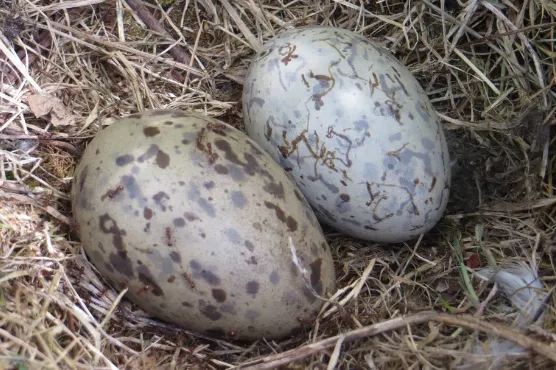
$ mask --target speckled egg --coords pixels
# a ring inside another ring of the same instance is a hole
[[[335,291],[335,275],[331,253],[317,219],[308,203],[293,181],[275,161],[245,134],[218,120],[183,111],[153,110],[120,119],[98,133],[86,149],[75,172],[72,193],[73,212],[83,246],[93,264],[118,290],[128,286],[127,297],[155,317],[191,330],[231,339],[281,338],[302,328],[303,324],[311,324],[323,302],[318,296],[326,297]]]
[[[243,114],[247,133],[290,173],[313,208],[319,220],[353,237],[380,242],[399,242],[411,239],[430,230],[442,217],[448,201],[450,182],[449,156],[444,134],[435,110],[423,89],[408,69],[391,54],[359,34],[338,28],[318,26],[289,29],[266,43],[252,61],[245,79],[243,97]]]

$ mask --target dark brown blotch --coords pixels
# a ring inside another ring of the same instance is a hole
[[[159,150],[157,154],[156,159],[155,161],[158,166],[163,169],[168,167],[170,162],[170,158],[169,155],[161,150]]]
[[[225,291],[221,289],[212,289],[212,295],[215,300],[220,303],[225,302],[227,297]]]
[[[138,267],[137,266],[137,271],[139,279],[144,285],[150,287],[150,291],[156,296],[160,296],[164,295],[164,292],[156,282],[147,266],[143,265]]]
[[[219,311],[218,313],[217,307],[216,307],[212,305],[207,305],[199,309],[202,314],[208,318],[213,321],[215,321],[219,320],[222,316],[222,315]]]
[[[176,277],[175,275],[171,275],[167,280],[168,283],[173,283],[175,281]]]
[[[322,258],[318,258],[310,264],[311,272],[310,281],[311,279],[311,284],[313,288],[319,295],[322,294],[322,282],[321,278],[322,262],[323,262]]]
[[[124,241],[122,236],[125,235],[125,232],[119,228],[115,220],[114,220],[106,213],[99,217],[99,224],[100,230],[104,233],[113,235],[113,245],[116,249],[121,250],[125,249]],[[111,223],[111,226],[106,226]]]
[[[121,250],[114,253],[110,253],[109,260],[114,269],[119,272],[130,278],[134,276],[133,268],[131,259],[129,259],[125,250]]]
[[[272,175],[267,171],[261,168],[258,163],[255,157],[252,155],[248,153],[244,153],[244,157],[247,163],[244,166],[244,172],[249,175],[252,176],[258,173],[266,177],[270,180],[273,181],[274,179]]]
[[[298,228],[298,224],[296,220],[291,216],[288,216],[287,219],[286,224],[289,230],[293,232],[297,230]]]
[[[158,127],[148,126],[150,127],[145,127],[143,130],[144,135],[147,137],[153,137],[159,134],[160,132],[159,128]]]
[[[81,172],[79,176],[79,186],[80,192],[82,192],[84,188],[84,185],[88,175],[89,166],[87,165],[86,165]]]
[[[256,281],[249,281],[246,285],[246,290],[247,294],[253,295],[253,299],[255,297],[259,290],[259,283]]]
[[[349,202],[350,200],[350,195],[349,195],[345,193],[344,193],[340,195],[340,199],[345,202]]]
[[[285,212],[277,205],[267,201],[264,201],[265,206],[269,209],[274,209],[275,211],[276,217],[282,222],[286,222],[286,219]]]
[[[223,175],[227,175],[229,172],[228,168],[220,164],[218,164],[214,166],[215,171],[219,174]]]
[[[225,153],[225,157],[224,158],[229,161],[240,166],[244,165],[239,159],[237,155],[232,149],[230,145],[226,140],[220,139],[215,141],[215,145],[217,148]]]
[[[145,207],[143,211],[143,215],[145,219],[150,220],[152,218],[153,214],[153,212],[151,208]]]
[[[255,248],[255,245],[249,240],[245,240],[244,243],[245,247],[251,252],[253,252]]]
[[[221,281],[220,277],[216,275],[212,272],[201,268],[201,266],[199,262],[195,260],[191,260],[190,262],[190,266],[194,271],[195,269],[194,277],[200,277],[204,280],[209,284],[214,286],[216,285],[220,285]]]
[[[285,195],[284,188],[282,183],[277,184],[273,182],[268,182],[270,183],[266,183],[262,190],[264,190],[270,194],[281,199],[285,199]]]

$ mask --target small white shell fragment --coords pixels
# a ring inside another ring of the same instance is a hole
[[[293,181],[279,165],[247,135],[216,119],[182,111],[153,110],[131,115],[116,121],[96,135],[86,149],[75,172],[72,194],[73,211],[83,246],[93,264],[118,290],[128,286],[127,297],[153,316],[188,329],[234,340],[282,338],[312,322],[324,302],[321,298],[334,294],[335,274],[331,252],[315,215]],[[296,255],[292,256],[290,241],[295,245]]]
[[[408,69],[392,55],[362,36],[350,31],[331,27],[312,26],[289,30],[268,41],[253,59],[246,76],[243,95],[243,110],[246,132],[279,162],[292,176],[314,209],[320,221],[354,237],[380,242],[401,242],[415,237],[430,230],[441,219],[447,204],[450,185],[450,162],[445,136],[436,113],[425,92]]]

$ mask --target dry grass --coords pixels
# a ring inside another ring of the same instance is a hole
[[[556,122],[556,2],[549,0],[502,0],[436,1],[196,0],[149,2],[148,9],[165,28],[165,35],[147,28],[128,4],[119,0],[83,0],[59,1],[1,0],[0,5],[0,80],[0,295],[0,369],[188,369],[229,368],[250,362],[274,364],[268,356],[293,350],[278,358],[290,369],[446,369],[469,363],[472,340],[487,333],[519,340],[534,352],[512,357],[506,368],[553,368],[556,349],[556,298],[549,297],[544,324],[531,326],[520,336],[509,331],[508,322],[515,314],[501,294],[488,295],[494,288],[474,274],[474,264],[503,266],[511,261],[528,261],[534,265],[547,292],[552,288],[556,275],[554,262],[556,202],[553,178],[556,167],[552,127]],[[228,343],[179,330],[151,320],[102,281],[88,263],[78,241],[71,237],[69,193],[73,170],[83,148],[105,121],[147,108],[173,108],[203,112],[241,128],[241,88],[249,59],[262,42],[286,27],[306,24],[327,24],[355,30],[378,41],[400,58],[422,83],[443,120],[452,151],[454,188],[446,217],[435,230],[409,245],[381,246],[348,238],[327,230],[337,269],[340,306],[328,304],[310,332],[282,342]],[[52,114],[36,118],[31,96],[40,93],[59,98]],[[445,312],[437,316],[421,311]]]

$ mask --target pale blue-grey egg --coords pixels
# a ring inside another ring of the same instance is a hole
[[[390,53],[357,33],[338,28],[318,26],[289,29],[266,43],[252,60],[245,79],[243,95],[243,114],[247,134],[260,144],[293,178],[314,209],[320,221],[354,237],[381,242],[398,242],[410,239],[430,230],[441,219],[447,204],[450,186],[450,161],[445,136],[434,108],[422,87],[408,69]]]

